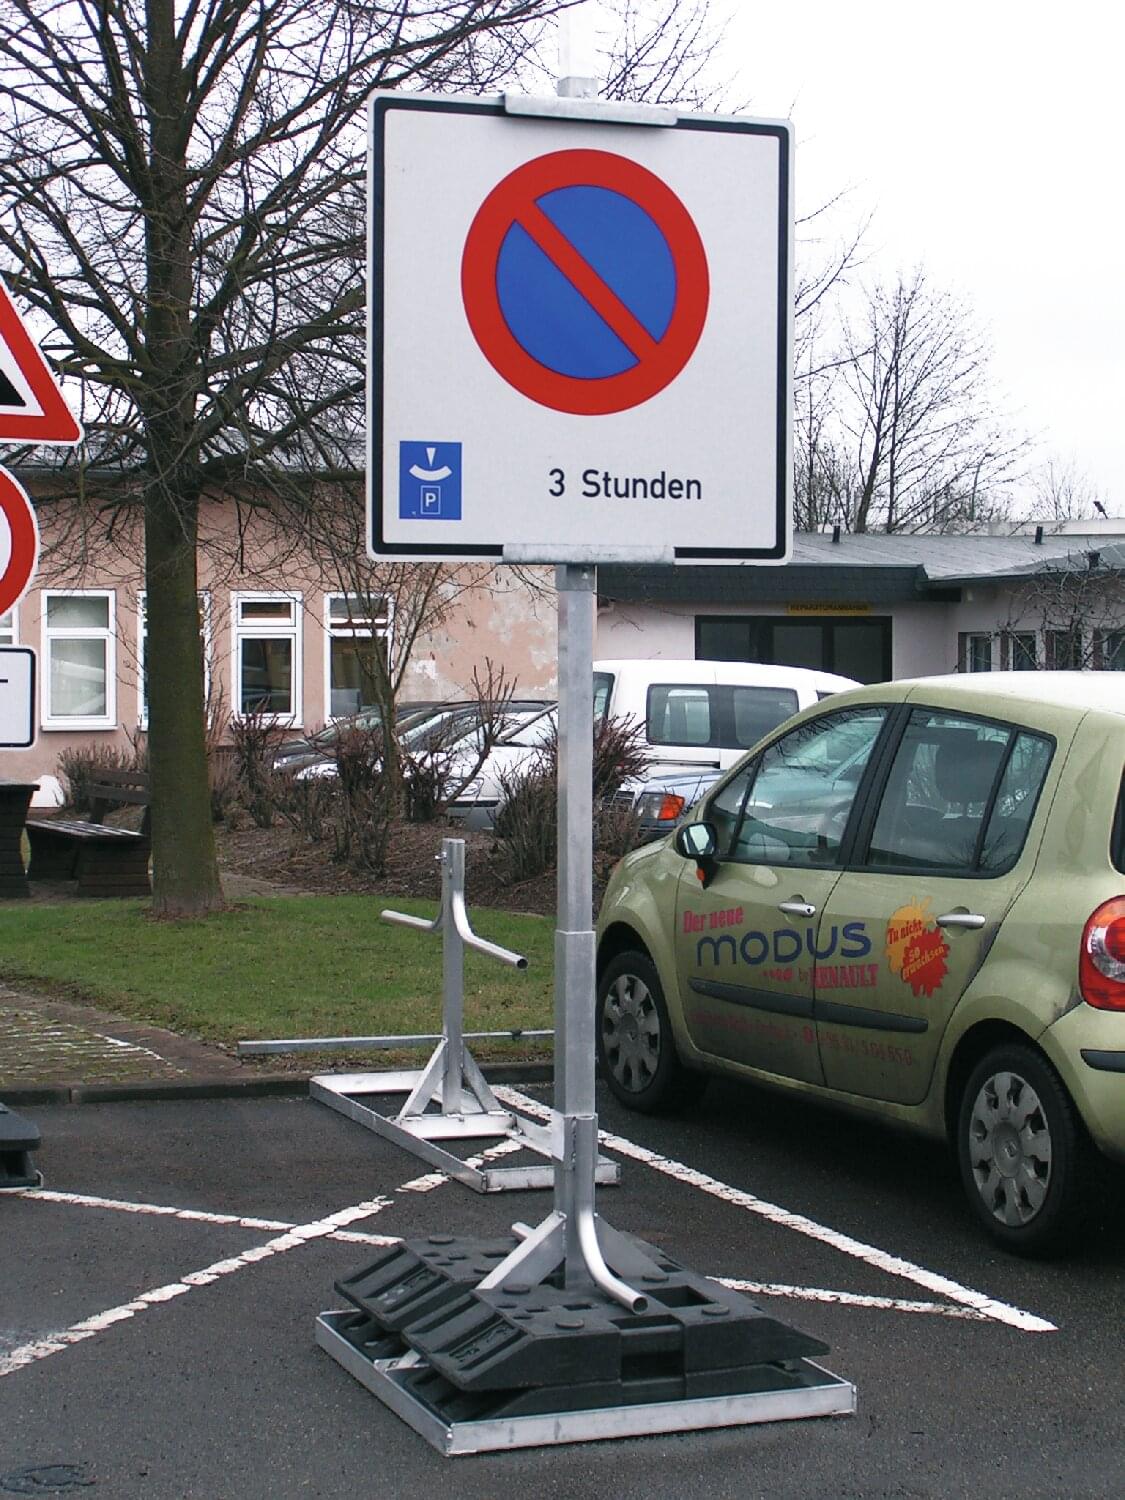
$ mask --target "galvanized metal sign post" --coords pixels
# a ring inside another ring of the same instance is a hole
[[[592,924],[592,687],[597,562],[785,562],[790,541],[791,193],[787,123],[677,114],[673,109],[603,104],[579,97],[481,100],[376,95],[371,109],[369,429],[369,550],[372,557],[555,564],[559,622],[558,915],[555,943],[555,1106],[550,1133],[555,1176],[553,1211],[535,1228],[517,1224],[507,1255],[492,1243],[408,1244],[341,1286],[357,1310],[321,1315],[317,1337],[327,1350],[445,1453],[851,1410],[854,1390],[803,1359],[823,1346],[777,1324],[749,1302],[717,1289],[604,1222],[594,1209],[599,1134],[595,1098],[595,935]],[[674,1399],[646,1405],[630,1390],[623,1345],[680,1321],[667,1373]],[[464,1422],[424,1399],[414,1378],[420,1361],[462,1391],[493,1390],[491,1415]],[[616,1399],[581,1395],[597,1337],[617,1351]],[[704,1398],[685,1397],[687,1326],[699,1313],[693,1358],[716,1359]],[[410,1345],[406,1359],[379,1362],[374,1326]],[[733,1373],[729,1335],[760,1374]],[[761,1375],[787,1359],[802,1365],[797,1377]]]

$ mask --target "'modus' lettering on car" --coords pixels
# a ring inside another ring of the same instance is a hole
[[[863,922],[855,921],[838,926],[834,924],[821,934],[821,943],[817,943],[817,934],[811,927],[802,932],[789,928],[777,928],[771,934],[751,929],[738,938],[733,934],[699,937],[696,948],[696,965],[701,968],[705,966],[705,955],[710,954],[712,966],[718,967],[722,963],[724,951],[729,953],[728,961],[732,964],[739,962],[754,966],[767,962],[786,964],[801,958],[805,952],[815,960],[826,960],[837,955],[843,959],[859,959],[870,953],[872,946]]]

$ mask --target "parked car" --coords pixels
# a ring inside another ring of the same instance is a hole
[[[469,776],[478,757],[482,732],[482,713],[489,712],[477,699],[429,705],[424,711],[396,719],[396,730],[402,751],[409,757],[439,756],[448,763],[454,782],[459,765],[465,767],[464,775]],[[536,718],[552,707],[548,699],[514,699],[504,703],[499,713],[500,733],[504,733],[530,718]],[[317,759],[306,764],[298,771],[298,777],[306,779],[337,776],[335,753],[324,751]]]
[[[1045,1254],[1077,1235],[1101,1158],[1125,1163],[1125,681],[1115,674],[1018,672],[921,679],[846,692],[788,722],[723,775],[674,838],[636,850],[619,864],[605,895],[598,927],[597,1037],[603,1074],[617,1099],[638,1110],[653,1110],[692,1098],[709,1072],[746,1079],[950,1141],[969,1202],[985,1230],[1009,1251]]]
[[[325,763],[334,758],[336,744],[341,736],[355,730],[366,731],[380,728],[383,721],[382,709],[373,707],[356,714],[334,720],[315,733],[283,742],[274,753],[273,767],[274,771],[296,772],[314,763]],[[440,705],[434,701],[396,703],[394,723],[401,730],[425,717],[429,717]]]

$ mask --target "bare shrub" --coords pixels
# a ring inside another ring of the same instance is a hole
[[[469,735],[464,734],[464,722],[452,718],[437,724],[425,743],[401,750],[405,812],[411,822],[429,822],[443,816],[475,777],[511,722],[511,707],[516,687],[516,679],[509,680],[504,669],[486,657],[483,677],[475,668],[472,677],[475,727]]]
[[[107,746],[79,747],[63,750],[59,755],[56,769],[63,788],[65,801],[64,805],[67,810],[89,810],[91,803],[91,787],[99,782],[104,773],[137,769],[132,750],[126,751]]]
[[[334,746],[337,773],[335,806],[330,825],[335,839],[335,858],[357,869],[381,875],[385,873],[390,831],[398,800],[394,772],[388,768],[384,735],[381,728],[349,729],[338,736]]]
[[[338,777],[301,777],[282,773],[275,778],[275,803],[278,814],[309,843],[321,843],[331,835],[341,795]]]
[[[557,860],[557,779],[552,757],[544,754],[530,765],[498,775],[502,803],[495,822],[496,841],[492,856],[497,878],[505,885],[519,885],[555,868]]]
[[[519,884],[557,867],[558,735],[552,736],[533,762],[512,773],[499,775],[502,803],[495,825],[497,842],[492,856],[498,877],[504,884]],[[595,882],[604,882],[613,864],[638,843],[639,827],[632,800],[617,802],[613,798],[626,780],[643,772],[647,764],[640,728],[628,720],[611,718],[596,724],[592,757],[594,872]]]
[[[267,829],[273,825],[279,781],[272,765],[277,751],[288,730],[277,724],[274,714],[253,709],[240,716],[232,716],[229,721],[239,798],[257,827]]]
[[[216,745],[208,751],[208,773],[212,822],[229,822],[239,802],[240,792],[240,783],[238,767],[232,747]]]

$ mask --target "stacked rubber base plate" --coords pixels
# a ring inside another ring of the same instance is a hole
[[[388,1249],[363,1270],[335,1284],[349,1308],[321,1314],[317,1321],[317,1343],[445,1455],[851,1413],[855,1410],[855,1388],[812,1362],[827,1346],[777,1320],[746,1297],[680,1266],[653,1246],[635,1242],[657,1268],[638,1287],[649,1303],[643,1313],[630,1312],[592,1287],[575,1290],[549,1280],[533,1286],[512,1280],[482,1291],[478,1285],[518,1245],[515,1236],[490,1241],[435,1235]]]

